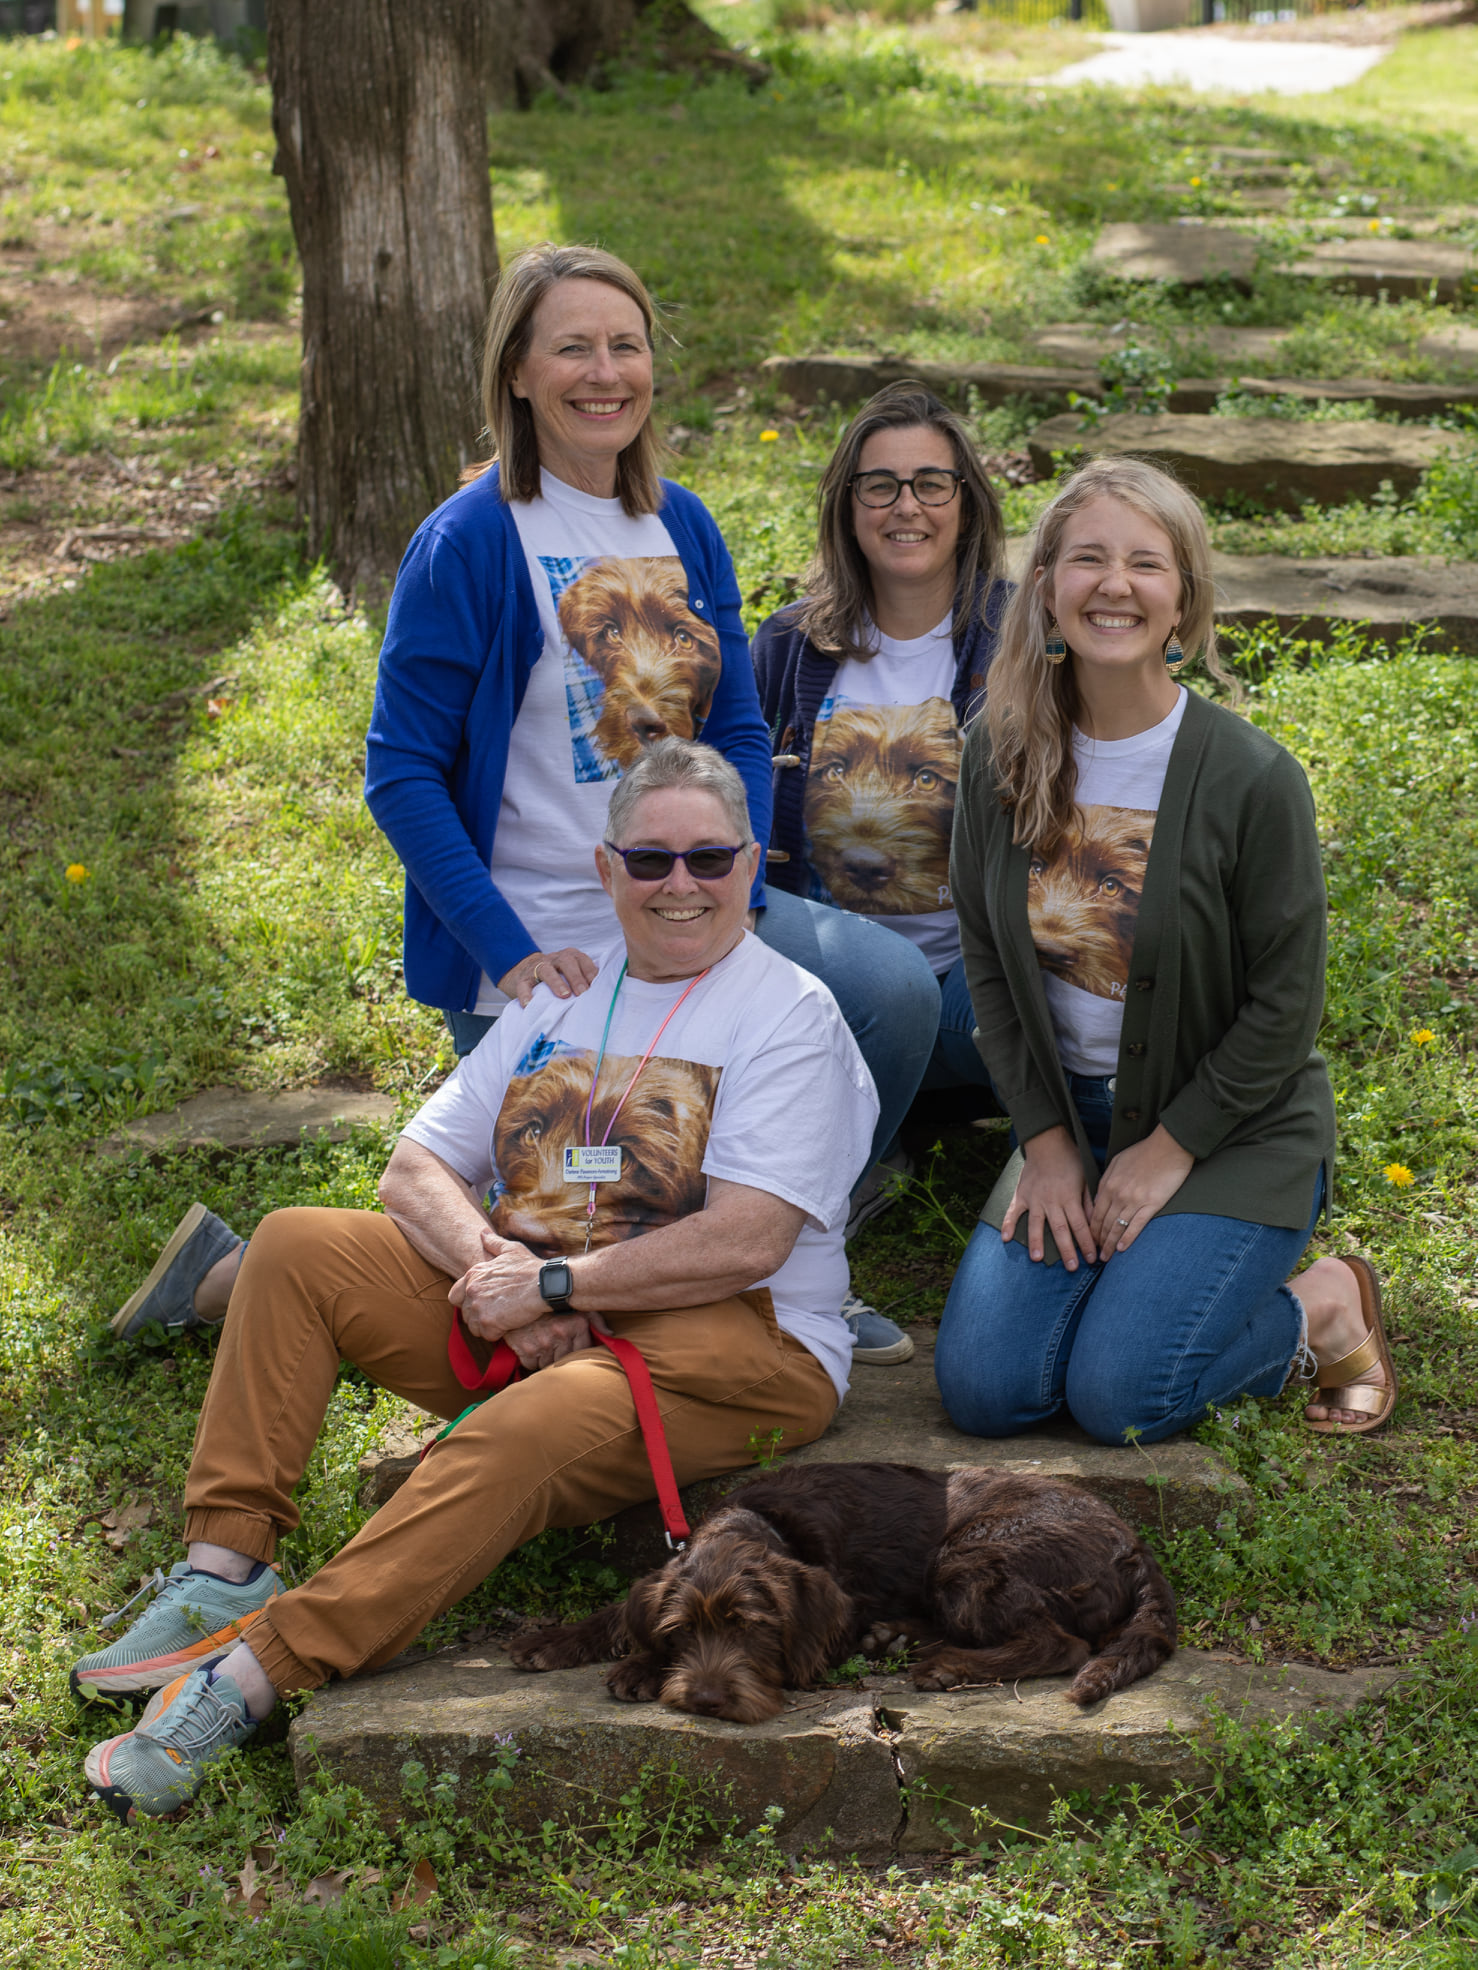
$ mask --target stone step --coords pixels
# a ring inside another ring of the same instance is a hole
[[[1373,497],[1387,481],[1401,497],[1414,490],[1423,471],[1459,440],[1454,432],[1377,422],[1310,422],[1285,419],[1115,413],[1105,416],[1085,431],[1082,417],[1070,412],[1039,425],[1027,442],[1038,475],[1050,475],[1053,451],[1090,455],[1134,454],[1156,459],[1187,483],[1201,498],[1215,500],[1236,493],[1276,509],[1295,511],[1307,500],[1330,506]]]
[[[1127,281],[1159,281],[1186,286],[1202,285],[1213,279],[1226,279],[1245,290],[1250,287],[1257,260],[1257,240],[1244,233],[1215,225],[1123,222],[1106,225],[1099,231],[1090,260],[1107,272]]]
[[[208,1089],[172,1109],[125,1124],[119,1134],[94,1144],[100,1154],[121,1154],[133,1148],[155,1151],[198,1147],[253,1150],[274,1146],[296,1146],[304,1133],[333,1140],[344,1140],[358,1124],[390,1124],[397,1113],[397,1097],[383,1093],[323,1088],[246,1092],[224,1086]]]
[[[1068,1478],[1084,1485],[1153,1537],[1194,1526],[1211,1527],[1228,1511],[1251,1517],[1251,1489],[1212,1452],[1184,1438],[1145,1448],[1112,1448],[1098,1444],[1070,1423],[1004,1441],[975,1438],[956,1430],[945,1414],[933,1372],[933,1333],[916,1327],[914,1359],[894,1367],[857,1367],[847,1399],[824,1437],[787,1454],[787,1464],[893,1460],[943,1470],[980,1466]],[[414,1412],[359,1464],[361,1503],[369,1510],[383,1503],[416,1468],[423,1428],[442,1425]],[[626,1509],[607,1522],[615,1543],[601,1550],[612,1564],[633,1575],[663,1563],[668,1555],[658,1508],[651,1502]],[[760,1474],[758,1465],[684,1487],[682,1495],[689,1522],[733,1488]]]
[[[1171,350],[1202,351],[1234,373],[1244,364],[1273,364],[1294,331],[1291,327],[1273,328],[1188,324],[1177,330],[1158,331],[1153,339],[1158,346],[1162,338]],[[1030,339],[1043,361],[1079,368],[1096,368],[1104,358],[1120,352],[1128,342],[1142,338],[1126,329],[1115,332],[1098,323],[1048,323]],[[1413,352],[1436,366],[1471,370],[1478,361],[1478,325],[1459,319],[1434,328],[1415,343]],[[1309,386],[1327,394],[1330,385],[1318,384]]]
[[[754,1727],[696,1717],[661,1706],[617,1703],[606,1691],[600,1666],[534,1676],[515,1671],[497,1650],[477,1645],[316,1691],[291,1727],[289,1742],[300,1786],[324,1773],[363,1792],[389,1827],[402,1817],[401,1767],[414,1757],[432,1773],[455,1772],[463,1797],[515,1747],[511,1788],[497,1795],[513,1826],[535,1835],[546,1821],[591,1823],[636,1787],[660,1810],[664,1784],[684,1784],[743,1832],[760,1825],[772,1805],[784,1809],[778,1840],[787,1850],[871,1856],[946,1851],[1012,1828],[1045,1829],[1058,1796],[1138,1787],[1147,1802],[1202,1778],[1216,1709],[1253,1723],[1296,1723],[1312,1734],[1323,1732],[1390,1687],[1400,1672],[1379,1668],[1336,1673],[1297,1664],[1262,1668],[1225,1656],[1183,1649],[1157,1673],[1084,1713],[1064,1700],[1065,1677],[1024,1680],[1015,1686],[921,1695],[902,1676],[870,1677],[860,1689],[797,1693],[779,1717]]]
[[[1212,558],[1219,624],[1252,627],[1273,619],[1285,634],[1326,640],[1338,625],[1362,623],[1374,643],[1394,645],[1417,624],[1432,624],[1450,649],[1478,656],[1478,564],[1445,562],[1419,557],[1391,557],[1302,559],[1271,555],[1232,555],[1216,552]],[[1006,569],[1012,580],[1022,580],[1029,570],[1030,537],[1017,537],[1007,542]]]
[[[1428,297],[1450,304],[1478,292],[1478,262],[1471,250],[1460,244],[1429,239],[1400,239],[1372,235],[1363,240],[1340,239],[1317,242],[1304,257],[1286,270],[1297,278],[1331,280],[1340,288],[1363,296],[1424,299]]]

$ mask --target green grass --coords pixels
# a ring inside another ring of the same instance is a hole
[[[106,1322],[193,1196],[245,1230],[283,1203],[371,1206],[389,1132],[253,1155],[98,1156],[87,1146],[131,1116],[221,1081],[278,1088],[329,1076],[386,1087],[409,1109],[450,1058],[438,1018],[405,1000],[398,973],[399,873],[359,794],[377,635],[301,557],[283,471],[293,412],[292,268],[259,78],[193,43],[164,54],[0,46],[3,228],[93,286],[223,312],[203,336],[11,371],[0,396],[0,589],[33,588],[0,622],[0,1789],[0,1963],[55,1970],[170,1963],[339,1970],[560,1964],[575,1947],[617,1963],[958,1966],[1466,1969],[1475,1951],[1475,1563],[1478,1167],[1478,668],[1420,642],[1377,661],[1352,632],[1327,649],[1232,637],[1252,715],[1307,763],[1315,787],[1332,892],[1327,1047],[1340,1113],[1339,1211],[1319,1247],[1372,1250],[1387,1280],[1405,1393],[1396,1430],[1365,1443],[1310,1438],[1294,1401],[1240,1405],[1201,1432],[1253,1486],[1255,1522],[1161,1541],[1190,1641],[1268,1660],[1395,1658],[1414,1667],[1391,1695],[1320,1742],[1226,1725],[1205,1789],[1147,1813],[1066,1801],[1054,1833],[1001,1848],[982,1827],[957,1859],[871,1870],[786,1864],[769,1831],[692,1852],[691,1836],[722,1831],[724,1801],[680,1797],[662,1774],[574,1829],[515,1838],[492,1791],[460,1798],[414,1768],[394,1836],[344,1787],[293,1788],[279,1729],[233,1760],[182,1820],[120,1830],[86,1799],[79,1758],[111,1718],[72,1710],[64,1669],[147,1568],[170,1563],[209,1345],[118,1347]],[[780,602],[808,558],[816,478],[837,436],[836,413],[790,414],[756,368],[765,354],[828,345],[1007,358],[1041,320],[1118,317],[1125,294],[1082,270],[1099,218],[1181,212],[1212,143],[1277,144],[1308,163],[1311,203],[1374,188],[1415,207],[1478,191],[1462,94],[1463,31],[1413,38],[1357,92],[1268,111],[1149,98],[1044,97],[979,76],[1048,68],[1050,34],[970,22],[780,34],[765,0],[711,14],[771,51],[776,80],[759,94],[643,76],[493,126],[500,241],[598,236],[650,273],[680,335],[663,384],[668,419],[686,430],[674,469],[710,502],[734,550],[751,622]],[[1417,345],[1434,315],[1296,292],[1271,262],[1249,296],[1136,297],[1137,322],[1191,368],[1199,329],[1226,320],[1295,326],[1283,374],[1431,373]],[[1005,1149],[1000,1134],[920,1124],[921,1180],[861,1241],[858,1286],[902,1319],[937,1317],[957,1251]],[[1215,520],[1222,546],[1478,553],[1478,478],[1467,454],[1402,503]],[[308,1478],[287,1564],[308,1572],[358,1526],[353,1469],[389,1406],[346,1374]],[[218,466],[222,510],[181,547],[62,572],[47,546],[60,528],[149,515]],[[433,1631],[440,1640],[502,1603],[554,1609],[610,1590],[600,1556],[561,1538],[515,1559]],[[1011,449],[1032,420],[1022,405],[979,419],[989,449]],[[125,1504],[149,1516],[118,1553],[100,1519]],[[395,1908],[418,1860],[435,1870],[433,1899]],[[1009,489],[1009,525],[1021,532],[1048,488]],[[254,1923],[236,1884],[249,1859],[268,1885]],[[326,1911],[302,1897],[327,1877],[347,1892]]]

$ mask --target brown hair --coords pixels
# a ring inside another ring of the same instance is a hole
[[[824,654],[867,659],[873,652],[863,642],[864,624],[873,610],[871,571],[856,537],[852,516],[852,481],[865,442],[878,431],[921,427],[939,431],[949,439],[962,480],[957,496],[961,503],[953,625],[957,636],[976,611],[983,613],[990,579],[999,571],[1005,530],[999,505],[963,421],[920,382],[902,381],[887,385],[867,402],[846,428],[818,488],[818,536],[815,554],[806,576],[807,596],[794,620],[815,647]]]
[[[500,467],[500,493],[503,501],[531,501],[540,495],[540,463],[531,405],[512,393],[512,373],[527,356],[535,311],[548,293],[560,282],[577,279],[600,280],[627,295],[641,312],[649,345],[654,342],[657,326],[656,306],[638,274],[615,255],[595,246],[561,246],[546,242],[522,250],[504,268],[490,306],[483,361],[481,399],[486,426]],[[649,417],[636,438],[617,455],[616,488],[624,512],[632,517],[659,512],[663,499],[657,467],[663,445]],[[462,474],[464,483],[489,469],[485,462]]]
[[[1189,661],[1198,657],[1212,676],[1235,693],[1237,687],[1217,658],[1209,540],[1204,515],[1194,496],[1170,474],[1145,460],[1107,456],[1087,463],[1067,483],[1039,517],[1025,565],[1045,572],[1040,584],[1029,576],[1018,584],[1007,610],[992,667],[985,712],[997,789],[1004,805],[1015,810],[1014,840],[1049,854],[1073,820],[1076,782],[1071,732],[1079,703],[1072,663],[1050,664],[1045,655],[1050,593],[1067,520],[1099,496],[1120,500],[1162,528],[1171,541],[1181,582],[1179,637]]]

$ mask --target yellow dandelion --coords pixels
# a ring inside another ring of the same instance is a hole
[[[765,429],[759,435],[760,442],[765,443],[778,441],[780,434],[777,429]]]
[[[1039,245],[1047,245],[1051,243],[1048,235],[1040,234],[1035,237],[1035,243]]]
[[[1393,1187],[1400,1189],[1412,1186],[1415,1181],[1414,1173],[1405,1165],[1394,1162],[1383,1167],[1382,1173],[1386,1181]]]
[[[65,871],[65,878],[69,883],[80,884],[88,880],[90,873],[88,869],[80,863],[75,863],[68,866]]]
[[[1198,176],[1192,176],[1189,181],[1191,188],[1199,188],[1202,184],[1203,180]]]
[[[1434,1044],[1437,1036],[1431,1029],[1423,1027],[1415,1030],[1410,1036],[1411,1043],[1419,1047],[1426,1047]]]
[[[1369,220],[1369,230],[1374,233],[1380,231],[1382,222],[1379,218]]]

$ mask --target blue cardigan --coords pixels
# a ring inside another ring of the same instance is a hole
[[[418,529],[401,564],[389,612],[366,751],[365,800],[405,868],[404,959],[406,988],[417,1000],[442,1009],[471,1010],[484,972],[496,981],[538,945],[488,874],[512,730],[544,638],[515,518],[498,493],[497,466],[439,506]],[[771,819],[771,750],[742,628],[738,587],[728,549],[702,502],[688,490],[663,480],[662,518],[685,568],[691,608],[718,628],[723,669],[701,737],[731,760],[745,783],[754,834],[767,843]],[[753,898],[762,902],[763,856]]]
[[[779,852],[768,873],[771,884],[805,896],[808,885],[804,815],[804,798],[816,718],[840,666],[837,659],[818,652],[795,623],[803,603],[796,601],[770,616],[755,633],[752,652],[761,702],[776,756],[799,755],[799,768],[775,768],[773,849]],[[955,637],[956,675],[951,697],[961,727],[980,705],[1004,610],[1014,584],[998,578],[991,586],[982,615],[976,610]]]

